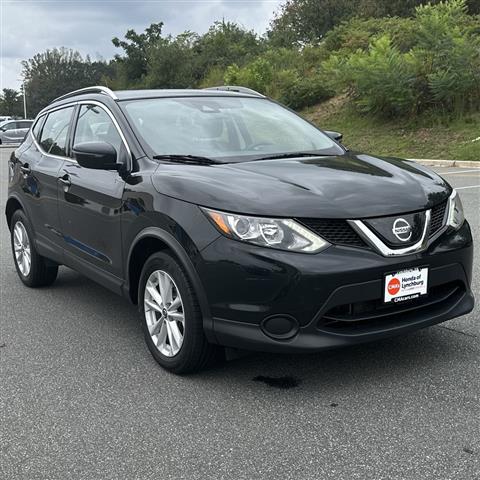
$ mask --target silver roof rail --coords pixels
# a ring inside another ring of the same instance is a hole
[[[230,91],[240,93],[241,93],[258,96],[260,97],[264,97],[265,96],[256,91],[252,89],[245,87],[241,86],[237,86],[223,85],[225,86],[221,86],[209,87],[203,89],[206,90],[228,91]]]
[[[102,86],[92,86],[73,91],[58,97],[54,99],[52,103],[61,100],[74,96],[89,93],[102,93],[107,95],[116,101],[118,98],[113,91],[106,87]]]

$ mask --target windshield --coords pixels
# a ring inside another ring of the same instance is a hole
[[[224,161],[240,161],[295,152],[311,152],[315,154],[336,155],[340,154],[344,151],[332,140],[319,130],[292,112],[267,99],[242,97],[175,97],[134,100],[122,103],[126,112],[138,133],[154,155],[196,155]]]

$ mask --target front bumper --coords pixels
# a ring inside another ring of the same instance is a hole
[[[470,287],[472,272],[473,244],[469,225],[466,221],[461,230],[446,232],[424,252],[403,257],[386,258],[371,250],[367,249],[334,246],[316,255],[277,251],[250,245],[220,237],[201,252],[196,262],[197,271],[203,284],[213,320],[211,330],[206,332],[210,340],[222,345],[237,348],[281,352],[310,352],[369,341],[409,332],[451,319],[470,312],[475,304]],[[429,294],[420,300],[389,306],[383,304],[383,279],[385,273],[419,266],[429,266]],[[276,336],[265,330],[266,319],[277,316],[290,319],[296,328],[292,334]]]

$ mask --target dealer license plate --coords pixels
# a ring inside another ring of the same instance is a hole
[[[385,275],[384,290],[384,302],[401,302],[416,299],[423,295],[427,295],[428,281],[428,267],[422,268],[414,268]]]

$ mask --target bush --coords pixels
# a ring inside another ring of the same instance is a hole
[[[297,109],[312,105],[331,97],[333,91],[325,86],[326,82],[318,72],[319,49],[308,48],[304,50],[279,48],[269,50],[252,62],[243,67],[232,65],[227,68],[224,78],[224,83],[229,84],[246,86],[278,100],[292,108]]]
[[[279,98],[281,102],[293,109],[301,109],[325,101],[333,96],[333,91],[326,86],[325,79],[319,75],[315,75],[310,77],[297,77],[294,82],[284,88]]]
[[[467,14],[466,3],[462,0],[452,0],[435,6],[427,5],[417,8],[417,44],[412,50],[412,57],[415,63],[417,75],[417,86],[423,93],[420,106],[422,110],[431,107],[445,111],[458,113],[480,108],[480,37],[471,23],[471,18]]]
[[[225,73],[225,84],[230,85],[239,85],[251,88],[263,94],[268,94],[268,90],[273,78],[273,67],[266,59],[259,57],[250,64],[242,68],[235,64],[228,67]]]
[[[416,43],[416,28],[415,21],[411,18],[376,18],[366,19],[357,17],[341,24],[326,34],[322,47],[331,52],[340,53],[344,55],[354,53],[359,49],[366,51],[370,47],[372,40],[383,35],[389,35],[394,45],[402,52],[408,52]]]
[[[388,36],[383,36],[374,41],[367,52],[359,50],[343,61],[338,57],[334,57],[324,64],[325,68],[339,84],[348,90],[359,110],[365,113],[377,114],[385,116],[403,115],[412,111],[416,100],[414,87],[415,83],[415,73],[412,62],[408,54],[401,53],[392,43]]]
[[[323,70],[329,74],[331,85],[337,92],[345,91],[349,94],[360,111],[389,117],[400,115],[416,114],[429,109],[437,111],[459,113],[480,108],[480,42],[478,17],[468,16],[465,0],[452,0],[445,2],[417,7],[415,19],[384,19],[375,27],[370,20],[362,21],[355,19],[331,32],[324,42],[332,48],[339,47],[336,53],[322,64]],[[385,30],[386,25],[398,27],[388,29],[393,33],[377,35],[368,41],[368,32]],[[403,43],[399,47],[397,39],[401,31],[409,33],[401,37]],[[346,35],[353,24],[358,26],[352,35]]]

